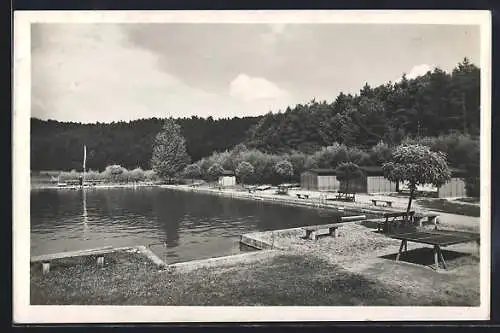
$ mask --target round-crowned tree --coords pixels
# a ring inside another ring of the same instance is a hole
[[[183,174],[186,178],[190,178],[193,183],[194,181],[194,179],[201,177],[201,169],[199,165],[195,163],[188,165],[184,168]]]
[[[207,171],[210,178],[215,181],[216,180],[224,174],[224,170],[222,166],[219,164],[216,163],[209,167],[208,171]]]
[[[281,160],[275,164],[274,169],[276,173],[280,178],[281,181],[286,181],[290,179],[290,177],[292,177],[294,173],[293,166],[291,162],[287,160]]]
[[[243,161],[238,164],[238,165],[236,169],[236,175],[238,176],[241,181],[241,182],[243,186],[245,182],[248,178],[250,176],[254,173],[254,168],[252,164],[248,162],[244,161]]]
[[[432,184],[437,187],[439,187],[446,183],[451,177],[445,154],[439,151],[431,151],[430,147],[418,144],[402,144],[393,151],[390,161],[384,163],[382,167],[385,177],[391,181],[396,182],[407,182],[410,191],[409,200],[406,212],[410,212],[412,202],[418,185]]]

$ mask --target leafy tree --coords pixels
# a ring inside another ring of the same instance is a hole
[[[242,143],[236,145],[230,152],[228,160],[228,166],[231,171],[236,172],[236,168],[237,168],[241,161],[241,157],[244,152],[248,150],[246,146]]]
[[[145,172],[145,180],[150,181],[155,181],[157,180],[157,176],[155,172],[152,170],[148,170],[146,171]]]
[[[190,158],[186,151],[185,140],[181,133],[181,129],[171,117],[170,119],[166,120],[162,129],[157,135],[154,142],[153,151],[153,155],[151,161],[152,169],[161,177],[171,179],[184,169],[189,162]]]
[[[240,179],[243,186],[245,182],[245,180],[247,180],[249,176],[251,176],[254,172],[255,171],[253,165],[250,163],[245,161],[241,161],[235,171],[237,175]]]
[[[145,175],[143,170],[140,168],[136,168],[131,171],[130,170],[129,177],[134,181],[142,181],[145,179]]]
[[[183,173],[184,176],[191,179],[192,181],[193,183],[194,181],[194,179],[199,178],[201,175],[201,170],[199,165],[195,163],[192,164],[188,165],[187,165],[184,170]]]
[[[381,165],[388,161],[391,157],[392,151],[390,147],[382,141],[376,144],[378,145],[373,146],[369,152],[371,161],[373,165]]]
[[[344,190],[348,193],[352,192],[351,189],[352,182],[362,178],[365,174],[363,172],[357,164],[350,162],[345,162],[339,164],[336,169],[336,177],[338,181],[344,184]]]
[[[284,181],[288,180],[289,178],[293,176],[294,172],[293,170],[293,166],[291,162],[287,160],[282,160],[275,164],[275,168],[274,166],[275,171],[280,178]]]
[[[409,200],[407,208],[408,214],[411,208],[411,204],[415,194],[418,185],[431,184],[439,188],[450,179],[451,175],[447,162],[445,153],[439,152],[434,152],[427,146],[416,144],[402,144],[395,148],[392,154],[390,161],[383,164],[382,168],[386,178],[394,182],[407,182],[410,192]]]
[[[208,173],[209,177],[213,180],[216,180],[224,174],[224,170],[222,166],[219,164],[214,164],[208,168]]]
[[[105,172],[105,174],[109,175],[108,178],[109,178],[116,182],[119,178],[125,171],[127,169],[125,169],[119,165],[109,165],[111,166],[107,166],[104,172]]]

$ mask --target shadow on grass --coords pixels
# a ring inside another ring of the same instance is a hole
[[[475,205],[463,204],[458,203],[460,202],[452,202],[448,200],[444,199],[421,199],[416,201],[418,204],[426,208],[447,213],[467,216],[480,217],[480,207]]]
[[[426,266],[435,266],[433,248],[428,247],[424,247],[404,252],[402,253],[399,260],[405,262]],[[469,259],[474,262],[474,257],[467,253],[460,252],[449,250],[442,249],[443,256],[448,267],[452,268],[458,266],[459,262],[463,262],[463,259]],[[398,253],[395,253],[382,256],[380,258],[391,260],[395,260]]]
[[[366,220],[359,222],[359,224],[365,227],[372,229],[376,229],[378,228],[378,224],[376,222],[367,220]]]

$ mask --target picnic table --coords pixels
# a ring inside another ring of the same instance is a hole
[[[378,231],[391,232],[395,225],[396,226],[406,225],[411,222],[415,212],[413,211],[408,212],[404,211],[405,212],[401,212],[383,213],[384,220],[377,223],[377,227]]]
[[[339,191],[336,196],[335,199],[335,200],[348,201],[355,201],[355,194],[353,193],[341,191]]]
[[[374,206],[377,206],[377,202],[385,202],[385,206],[389,207],[393,207],[392,206],[393,201],[389,200],[377,199],[373,199],[371,200]]]
[[[480,243],[480,235],[476,233],[446,230],[441,230],[439,231],[436,230],[432,231],[417,231],[406,233],[397,233],[389,235],[391,238],[401,240],[401,244],[398,253],[396,257],[396,261],[400,261],[399,260],[404,248],[405,254],[407,251],[407,241],[424,244],[433,245],[434,261],[436,270],[440,269],[439,263],[442,263],[444,269],[446,269],[446,263],[441,248],[451,245],[470,242],[476,242],[479,247]]]

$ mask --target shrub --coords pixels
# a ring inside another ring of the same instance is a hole
[[[129,172],[129,179],[132,181],[137,182],[144,181],[145,177],[145,173],[142,169],[138,167]]]
[[[276,173],[281,179],[282,181],[286,181],[290,179],[293,175],[293,165],[287,160],[283,160],[276,163],[274,168]]]
[[[253,174],[255,170],[253,166],[253,165],[248,162],[242,160],[236,169],[236,174],[240,179],[242,184],[244,184],[247,179]]]

